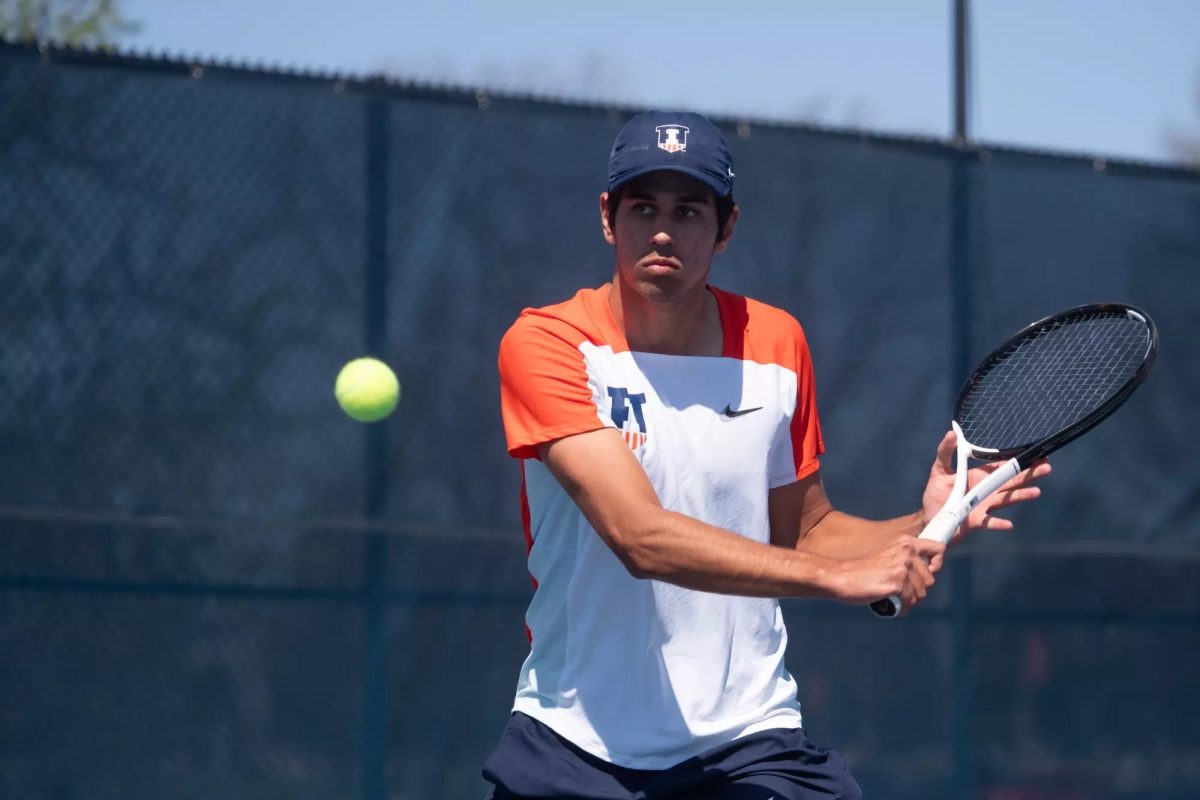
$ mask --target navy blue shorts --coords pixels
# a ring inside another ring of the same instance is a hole
[[[492,800],[514,800],[527,798],[597,800],[810,800],[817,798],[861,799],[862,793],[839,752],[813,747],[801,729],[774,729],[746,736],[660,771],[635,770],[614,765],[585,752],[526,714],[513,713],[497,746],[484,764],[483,777],[495,786]]]

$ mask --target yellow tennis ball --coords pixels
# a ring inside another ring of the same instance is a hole
[[[360,422],[371,422],[380,420],[387,416],[395,409],[400,397],[400,386],[395,374],[385,363],[372,358],[359,358],[346,363],[337,376],[334,393],[339,404],[348,416]]]

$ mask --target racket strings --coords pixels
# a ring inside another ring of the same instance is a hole
[[[1022,447],[1047,438],[1087,417],[1117,393],[1137,372],[1149,351],[1150,332],[1145,322],[1122,311],[1098,311],[1059,320],[1035,330],[981,366],[961,400],[957,418],[967,440],[978,447],[1005,450]]]

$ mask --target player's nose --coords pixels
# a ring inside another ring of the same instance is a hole
[[[672,238],[670,232],[664,229],[655,232],[651,238],[651,243],[657,246],[663,246],[668,245],[672,242]]]

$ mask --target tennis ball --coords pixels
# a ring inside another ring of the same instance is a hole
[[[339,404],[346,414],[357,421],[364,422],[378,421],[389,415],[396,407],[400,394],[399,382],[391,369],[379,360],[364,357],[353,360],[343,366],[336,379],[334,393]]]

